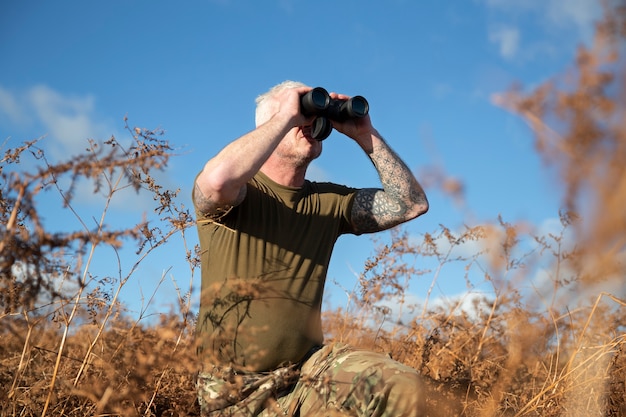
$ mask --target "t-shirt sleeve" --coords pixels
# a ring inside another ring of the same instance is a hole
[[[336,214],[340,219],[340,234],[351,234],[360,235],[361,233],[355,231],[352,222],[352,209],[355,199],[356,194],[359,190],[359,189],[338,184],[330,183],[316,183],[317,186],[320,193],[324,195],[327,193],[333,196],[333,205],[335,206]]]

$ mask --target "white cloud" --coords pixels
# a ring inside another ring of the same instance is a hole
[[[513,59],[517,55],[520,42],[520,31],[515,27],[502,25],[497,27],[492,27],[489,31],[488,37],[490,42],[495,43],[498,47],[501,56],[506,59]]]
[[[446,297],[437,297],[426,301],[414,294],[406,292],[402,295],[402,299],[395,297],[381,301],[375,304],[381,311],[385,311],[384,321],[382,315],[374,314],[367,318],[366,324],[374,328],[381,327],[387,331],[398,330],[397,325],[407,325],[416,319],[425,324],[433,311],[439,311],[458,316],[464,316],[471,320],[478,320],[492,310],[495,295],[472,291]],[[374,309],[370,309],[370,313],[376,312]]]
[[[126,133],[120,134],[112,123],[99,115],[96,109],[96,98],[90,94],[78,95],[67,95],[44,85],[37,85],[23,91],[10,91],[0,85],[0,123],[12,125],[8,128],[3,126],[3,131],[18,130],[37,137],[46,136],[45,140],[39,143],[45,150],[47,156],[52,163],[70,158],[74,155],[84,153],[88,145],[88,139],[102,141],[114,136],[123,143],[130,138]],[[154,206],[151,194],[142,190],[138,195],[131,186],[117,192],[111,202],[111,207],[124,210],[143,211],[151,211]],[[104,189],[99,193],[94,193],[94,184],[90,181],[79,181],[75,185],[73,202],[99,208],[104,206],[108,190]],[[156,172],[160,184],[167,182],[167,174]],[[67,191],[69,184],[62,178],[58,186]],[[113,182],[119,173],[109,179]],[[122,180],[122,186],[128,181]],[[318,175],[322,175],[321,169]]]
[[[600,16],[600,3],[596,0],[570,0],[566,1],[558,0],[550,0],[539,3],[545,7],[545,15],[548,20],[548,22],[562,27],[573,26],[582,36],[586,37],[590,35],[594,21]]]
[[[468,318],[477,319],[492,310],[493,306],[494,294],[490,294],[472,291],[470,292],[466,292],[449,297],[440,297],[435,299],[429,304],[431,309],[435,309],[440,308],[444,311],[454,312],[456,314],[465,314]]]
[[[105,140],[116,134],[116,128],[109,122],[104,120],[97,115],[95,109],[95,99],[92,95],[74,96],[65,95],[45,85],[36,85],[25,91],[12,92],[0,86],[0,116],[5,116],[6,120],[17,128],[39,137],[45,135],[48,155],[54,158],[65,158],[83,151],[87,145],[87,139]]]
[[[555,24],[562,27],[571,26],[578,28],[580,30],[585,31],[592,26],[594,21],[600,16],[601,8],[601,2],[594,0],[569,0],[565,1],[561,0],[483,0],[489,9],[508,15],[517,15],[529,13],[539,17],[546,24]]]
[[[7,90],[0,86],[0,116],[6,116],[10,122],[17,124],[23,124],[25,121],[25,115],[23,110],[18,102],[17,98]]]
[[[94,113],[95,105],[95,98],[89,95],[81,97],[65,96],[46,86],[35,86],[28,93],[29,103],[41,123],[57,146],[52,147],[51,151],[57,156],[66,156],[84,151],[88,139],[104,140],[113,135],[115,129],[104,122],[98,120]]]
[[[524,50],[524,58],[536,58],[546,54],[550,55],[554,53],[554,43],[561,45],[560,49],[574,47],[581,42],[590,43],[594,30],[594,24],[602,14],[601,3],[595,0],[482,0],[490,12],[490,29],[488,35],[489,41],[497,45],[502,56],[509,60]],[[523,49],[520,42],[523,34],[536,30],[545,32],[542,36],[543,40],[525,44]],[[566,39],[572,45],[562,45]]]

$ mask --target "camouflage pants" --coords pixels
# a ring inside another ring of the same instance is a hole
[[[421,378],[415,370],[399,363],[382,354],[356,349],[340,344],[326,345],[315,353],[299,367],[294,366],[281,368],[269,373],[239,374],[227,369],[199,373],[197,382],[198,394],[203,416],[214,417],[222,416],[243,417],[253,416],[266,417],[274,416],[307,417],[351,416],[358,417],[415,417],[424,415],[424,390]]]

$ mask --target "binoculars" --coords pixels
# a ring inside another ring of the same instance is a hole
[[[336,99],[332,99],[324,88],[317,87],[301,96],[300,103],[301,112],[306,116],[317,116],[313,122],[311,130],[311,136],[315,139],[319,141],[326,139],[332,131],[332,125],[331,120],[341,122],[353,118],[361,118],[367,115],[369,110],[369,105],[366,99],[361,96],[355,96],[346,100]]]

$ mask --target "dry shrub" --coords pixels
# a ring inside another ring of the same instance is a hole
[[[623,206],[626,198],[626,60],[624,53],[624,41],[626,37],[626,5],[619,1],[607,1],[605,17],[598,23],[593,45],[589,48],[579,47],[575,68],[564,76],[547,82],[528,95],[517,88],[507,94],[495,98],[496,103],[518,114],[532,127],[536,140],[536,148],[546,163],[557,170],[561,184],[565,185],[564,201],[566,210],[584,216],[585,221],[576,224],[580,245],[578,258],[572,260],[584,274],[585,283],[592,283],[613,279],[623,279],[624,273],[623,259],[626,242],[626,211]]]
[[[348,305],[325,313],[325,329],[329,340],[338,340],[385,353],[419,371],[428,381],[429,416],[463,415],[470,416],[541,416],[588,415],[621,416],[626,398],[624,356],[626,321],[626,301],[606,292],[596,292],[586,287],[575,305],[546,293],[544,303],[537,303],[535,292],[525,293],[518,289],[534,270],[532,266],[544,260],[544,251],[554,258],[551,264],[554,274],[550,286],[557,292],[566,289],[580,290],[584,280],[583,272],[564,267],[572,253],[555,249],[571,226],[564,216],[562,234],[532,239],[536,244],[521,256],[518,250],[524,240],[520,233],[513,240],[512,225],[502,222],[498,225],[470,228],[457,235],[445,229],[437,235],[427,234],[420,240],[406,234],[393,234],[393,244],[380,248],[360,278],[359,290],[353,292]],[[431,288],[442,280],[464,278],[446,275],[447,267],[433,271],[418,270],[408,267],[433,256],[440,265],[460,264],[469,276],[481,275],[493,288],[492,293],[476,292],[469,303],[461,297],[443,305],[427,299],[415,302],[403,297],[409,292],[408,282],[432,278]],[[454,256],[455,250],[433,251],[435,246],[444,247],[443,240],[460,249],[468,241],[478,241],[484,250],[465,256]],[[485,258],[497,257],[502,259],[485,266]],[[489,236],[499,229],[500,240]]]
[[[182,234],[192,223],[190,213],[175,204],[176,191],[163,189],[154,179],[153,171],[165,169],[173,150],[161,137],[164,132],[127,127],[133,141],[127,147],[113,137],[101,144],[90,139],[86,151],[65,161],[51,163],[37,141],[31,141],[18,148],[6,150],[1,165],[2,181],[0,213],[2,228],[0,267],[0,336],[3,342],[0,352],[0,415],[38,415],[193,415],[197,410],[192,378],[196,366],[190,307],[190,290],[185,294],[178,293],[178,309],[162,316],[159,323],[145,323],[144,311],[132,321],[118,298],[122,289],[149,255],[176,234]],[[152,193],[159,226],[145,219],[130,227],[111,230],[105,225],[111,202],[128,187]],[[74,215],[78,230],[49,231],[40,215],[45,209],[37,196],[47,191],[57,191],[66,211]],[[74,206],[74,197],[80,181],[89,181],[93,186],[93,193],[105,196],[103,213],[95,227],[87,227],[92,223],[81,218]],[[91,267],[97,248],[112,248],[119,261],[107,276],[94,276]],[[136,259],[128,271],[124,271],[118,250],[132,243],[136,245]],[[187,250],[180,255],[188,258],[192,276],[197,261],[194,251]],[[17,164],[29,158],[29,170],[17,170]]]

